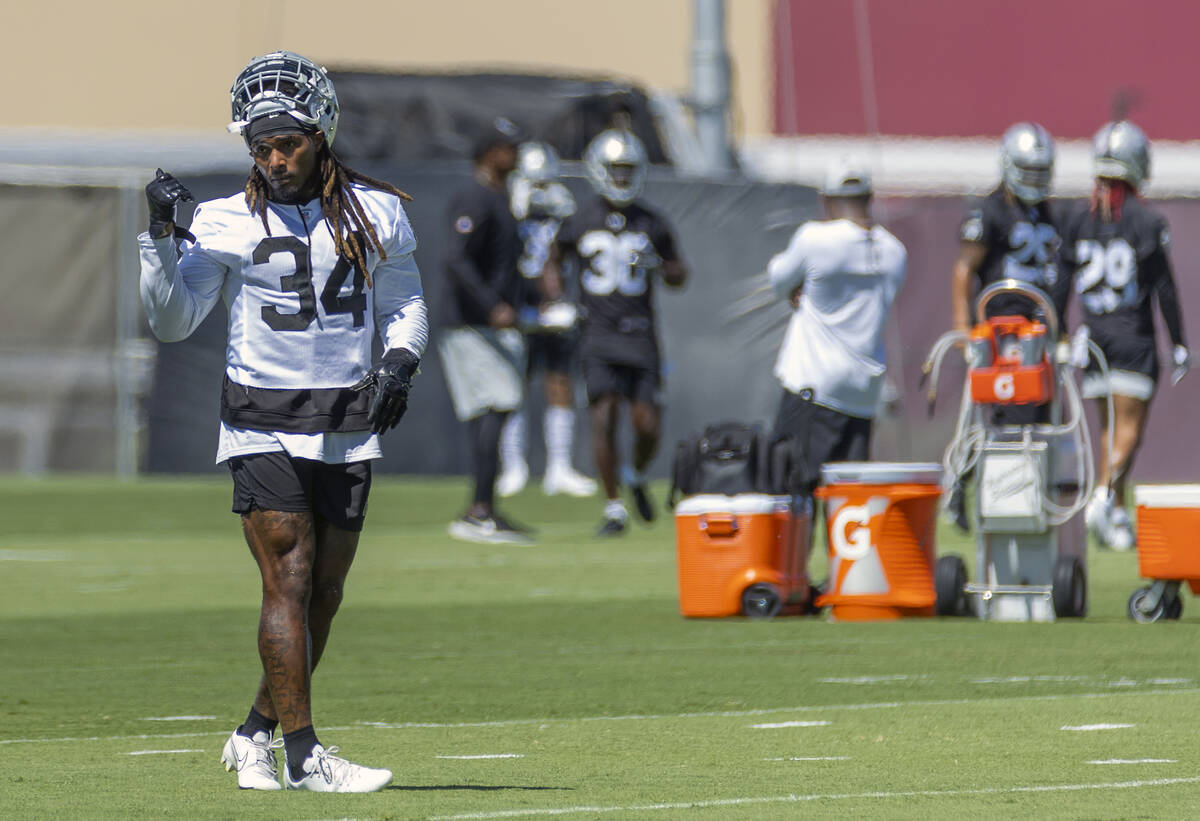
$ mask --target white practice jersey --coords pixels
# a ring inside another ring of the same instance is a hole
[[[366,287],[364,274],[335,251],[332,230],[316,199],[302,205],[268,204],[269,235],[259,215],[249,213],[243,193],[199,205],[190,229],[196,242],[183,242],[177,254],[175,240],[140,234],[141,294],[153,332],[163,341],[177,341],[190,336],[222,297],[228,312],[227,368],[222,400],[222,426],[217,461],[248,453],[284,450],[294,456],[332,462],[356,461],[381,456],[378,440],[363,423],[366,396],[345,392],[371,369],[372,337],[378,333],[386,350],[406,348],[420,358],[428,341],[428,319],[418,270],[413,257],[416,239],[398,196],[355,184],[356,193],[388,256],[385,261],[364,242],[372,287]],[[347,413],[348,397],[360,397]]]
[[[793,392],[811,391],[814,402],[855,417],[873,418],[880,398],[886,365],[883,337],[892,305],[905,279],[907,254],[902,242],[880,225],[866,229],[847,219],[808,222],[797,230],[786,249],[771,259],[767,271],[777,295],[788,300],[797,287],[802,288],[798,307],[790,320],[776,365],[775,374],[786,389]]]

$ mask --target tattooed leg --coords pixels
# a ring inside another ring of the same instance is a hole
[[[257,644],[265,673],[255,701],[255,708],[266,717],[279,719],[281,731],[289,732],[312,724],[310,694],[312,648],[308,628],[308,610],[312,592],[312,578],[316,539],[312,514],[256,510],[243,516],[243,530],[248,544],[261,572],[263,597]]]

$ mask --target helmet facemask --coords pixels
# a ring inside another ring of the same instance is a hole
[[[644,186],[647,170],[647,162],[645,150],[638,138],[628,131],[611,130],[602,133],[593,140],[584,153],[585,165],[590,182],[599,194],[614,205],[624,206],[634,201],[640,194]]]
[[[232,121],[228,127],[229,131],[245,135],[249,122],[271,114],[285,113],[302,125],[321,131],[327,144],[332,145],[337,129],[339,108],[335,90],[325,70],[306,58],[291,52],[281,51],[254,58],[239,75],[231,88]]]
[[[1007,130],[1002,139],[1001,154],[1002,174],[1005,187],[1019,200],[1027,206],[1032,206],[1043,201],[1049,196],[1053,175],[1055,148],[1053,140],[1042,126],[1031,123],[1018,123]]]

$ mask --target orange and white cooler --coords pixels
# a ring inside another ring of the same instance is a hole
[[[935,603],[936,526],[942,467],[933,463],[842,462],[822,466],[822,484],[814,494],[824,501],[829,545],[829,577],[827,591],[815,601],[818,607],[831,606],[831,619],[842,621],[887,620],[916,616],[934,616]]]
[[[1187,581],[1194,595],[1200,595],[1200,551],[1196,547],[1196,535],[1200,530],[1200,484],[1138,485],[1134,490],[1136,509],[1136,538],[1139,572],[1143,578]]]
[[[742,614],[746,592],[774,595],[776,605],[767,612],[750,613],[746,615],[773,615],[790,604],[805,604],[808,591],[807,560],[809,516],[793,514],[790,497],[764,494],[747,493],[734,495],[700,494],[682,499],[675,509],[679,597],[681,614],[690,617],[722,617]]]

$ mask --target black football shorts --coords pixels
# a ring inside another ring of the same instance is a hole
[[[663,404],[662,400],[661,379],[658,369],[644,368],[616,363],[592,357],[584,357],[581,362],[585,386],[589,403],[607,395],[619,395],[631,401],[643,402],[659,407]]]
[[[527,336],[527,373],[532,375],[539,372],[567,374],[571,372],[576,344],[576,336],[568,333],[535,333]]]
[[[371,466],[369,461],[332,464],[293,457],[282,451],[231,457],[228,462],[233,481],[233,512],[244,515],[254,510],[311,513],[324,519],[340,529],[355,532],[362,531],[371,481]]]
[[[774,429],[778,435],[790,435],[799,448],[804,460],[804,487],[813,488],[819,483],[821,465],[831,462],[867,461],[873,420],[849,415],[813,402],[807,391],[799,394],[784,390]]]

